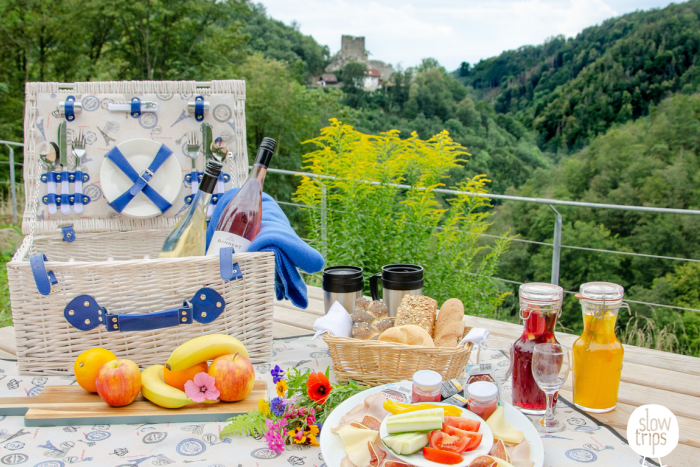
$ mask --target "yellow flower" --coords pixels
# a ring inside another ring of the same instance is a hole
[[[313,446],[319,446],[319,444],[315,436],[311,434],[309,434],[308,437],[309,444]]]
[[[316,435],[320,432],[319,431],[317,424],[313,424],[308,427],[309,428],[306,433],[306,434],[315,436]]]
[[[280,397],[284,397],[286,391],[288,386],[285,380],[280,380],[276,385],[276,391],[278,396]]]
[[[262,398],[260,398],[258,402],[258,408],[261,413],[261,414],[266,416],[270,414],[270,407],[268,402],[267,402]]]
[[[305,436],[300,432],[302,431],[293,430],[288,432],[288,436],[292,439],[293,443],[298,444],[304,444],[306,440],[306,436]]]

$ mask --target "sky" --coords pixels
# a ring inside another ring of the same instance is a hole
[[[329,46],[333,55],[340,49],[341,35],[365,36],[365,47],[370,53],[370,58],[405,67],[418,65],[423,57],[435,57],[447,70],[454,70],[464,61],[474,64],[505,51],[525,45],[539,45],[549,37],[561,34],[571,38],[587,27],[598,24],[607,19],[640,9],[663,8],[672,2],[663,0],[416,0],[258,0],[266,7],[268,15],[287,24],[298,23],[301,32],[312,37],[321,44]]]

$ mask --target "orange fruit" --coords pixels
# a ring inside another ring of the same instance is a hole
[[[196,374],[203,372],[207,373],[208,369],[208,365],[206,361],[192,366],[183,370],[177,371],[172,371],[165,367],[163,369],[163,377],[166,384],[184,391],[185,385],[186,382],[192,380]]]
[[[81,353],[77,358],[74,364],[74,371],[77,383],[84,389],[90,392],[97,393],[95,381],[99,370],[105,363],[118,359],[110,350],[99,348],[93,348]]]

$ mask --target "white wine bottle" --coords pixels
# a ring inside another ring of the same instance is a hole
[[[206,255],[218,255],[221,248],[228,247],[233,247],[235,253],[246,252],[251,243],[260,231],[262,215],[262,189],[267,169],[275,148],[276,142],[271,138],[265,137],[261,143],[252,169],[245,183],[224,208],[216,227]]]
[[[166,238],[159,256],[161,258],[169,258],[206,255],[206,214],[208,206],[222,168],[222,164],[216,161],[208,161],[201,182],[189,208]]]

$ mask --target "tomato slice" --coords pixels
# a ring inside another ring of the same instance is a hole
[[[429,438],[429,443],[431,447],[435,449],[457,453],[460,453],[465,451],[470,443],[471,439],[467,437],[452,436],[442,431],[436,430],[430,433]]]
[[[465,431],[478,432],[480,427],[481,422],[474,420],[458,417],[445,416],[445,424]]]
[[[442,464],[452,465],[460,463],[463,461],[462,455],[451,452],[433,448],[429,447],[423,447],[423,455],[425,459],[434,462]]]
[[[473,432],[465,431],[445,424],[442,431],[449,435],[468,439],[468,443],[463,452],[471,451],[477,448],[480,444],[484,434]]]

